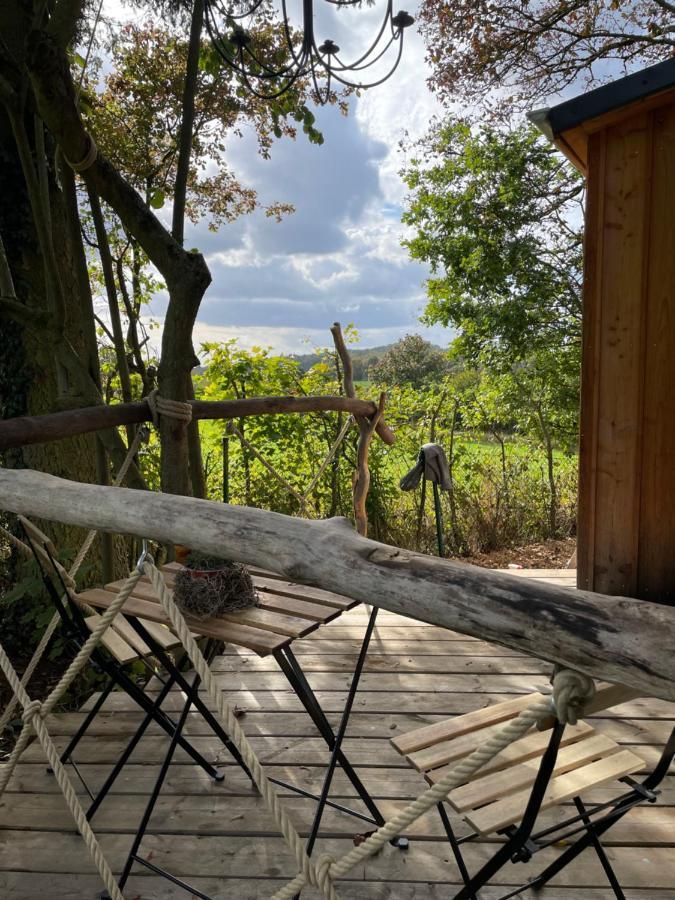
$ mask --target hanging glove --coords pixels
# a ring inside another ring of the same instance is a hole
[[[451,490],[452,484],[446,455],[440,444],[429,443],[422,446],[415,465],[400,481],[400,488],[406,492],[417,488],[423,474],[430,482],[438,484],[442,490]]]

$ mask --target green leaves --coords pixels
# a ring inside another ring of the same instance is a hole
[[[528,127],[509,130],[483,125],[471,128],[467,122],[449,117],[425,138],[426,157],[413,162],[403,175],[410,191],[403,219],[415,232],[405,243],[413,257],[428,263],[433,273],[427,284],[428,300],[424,320],[456,328],[465,354],[475,365],[496,364],[499,356],[506,368],[538,347],[553,348],[578,339],[580,331],[581,229],[582,184],[578,177],[541,136]]]
[[[165,195],[164,191],[160,189],[156,189],[150,196],[150,205],[155,209],[160,209],[164,206],[165,200]]]

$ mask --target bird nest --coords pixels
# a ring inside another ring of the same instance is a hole
[[[184,568],[177,572],[174,585],[174,598],[176,603],[184,613],[201,620],[218,616],[231,611],[257,606],[259,601],[250,575],[245,566],[231,561],[190,553],[187,557]]]

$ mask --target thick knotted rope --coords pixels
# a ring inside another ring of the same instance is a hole
[[[159,429],[160,417],[172,418],[187,424],[191,423],[192,417],[192,405],[188,402],[173,400],[162,397],[159,393],[157,388],[148,394],[146,398],[152,416],[152,420],[155,427]]]
[[[572,725],[576,725],[580,714],[584,706],[595,695],[595,685],[593,679],[589,676],[574,670],[563,669],[554,676],[554,702],[556,714],[559,721]]]
[[[28,685],[48,646],[60,622],[59,614],[55,613],[44,632],[22,677],[21,683],[24,688]],[[56,560],[52,560],[67,587],[74,588],[75,578],[91,547],[97,534],[97,530],[90,530],[68,572],[64,570]],[[147,431],[143,426],[137,432],[127,451],[125,458],[113,482],[113,487],[119,487],[124,480],[140,446],[147,438]],[[32,553],[31,548],[24,542],[1,526],[0,531],[24,556],[31,557]],[[0,717],[0,734],[3,733],[15,712],[18,701],[15,696],[8,704]],[[88,615],[96,612],[84,604],[80,603]],[[35,548],[38,555],[44,554],[43,548],[36,544]],[[51,562],[47,557],[47,567]]]
[[[544,697],[533,704],[512,720],[484,744],[454,767],[438,782],[429,788],[414,801],[376,831],[365,841],[336,862],[325,867],[322,872],[330,882],[344,876],[354,867],[379,851],[386,843],[406,830],[415,821],[429,810],[445,800],[450,791],[469,780],[475,773],[508,746],[522,737],[540,720],[550,717],[552,711],[556,713],[561,721],[568,722],[564,715],[571,714],[576,722],[576,713],[594,694],[594,683],[586,676],[564,669],[554,678],[553,697]],[[291,900],[306,883],[302,871],[295,879],[276,893],[271,900]]]

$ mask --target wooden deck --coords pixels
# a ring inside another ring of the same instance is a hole
[[[389,744],[390,736],[532,690],[548,681],[549,664],[382,611],[344,747],[386,815],[424,789],[423,778],[408,768]],[[187,731],[203,751],[211,752],[228,767],[224,784],[214,785],[181,753],[177,755],[141,851],[218,900],[255,900],[268,897],[296,870],[264,807],[198,716],[192,715]],[[77,900],[96,897],[101,886],[52,776],[46,773],[41,748],[29,746],[0,808],[0,899],[5,900]],[[318,791],[328,753],[273,660],[231,648],[213,664],[229,701],[247,709],[242,724],[270,774]],[[452,897],[460,880],[436,813],[428,815],[410,831],[411,845],[407,853],[389,847],[341,882],[338,895],[345,900],[444,900]],[[636,809],[609,833],[605,846],[630,900],[675,900],[675,778],[667,777],[659,804]],[[366,622],[366,609],[359,607],[292,645],[332,722],[337,723]],[[143,741],[93,823],[113,867],[118,871],[139,818],[167,741],[155,728]],[[594,726],[653,763],[673,724],[675,704],[639,699],[593,719]],[[77,750],[76,759],[85,777],[97,786],[141,719],[125,695],[114,694]],[[609,900],[613,895],[594,854],[588,850],[551,885],[535,896],[543,900]],[[351,847],[351,835],[360,829],[353,819],[328,811],[318,851],[340,856]],[[182,900],[190,895],[143,872],[131,878],[125,896],[149,900]],[[560,851],[554,847],[539,854],[531,866],[507,866],[494,887],[481,891],[481,900],[493,900],[509,885],[519,884]],[[297,827],[306,835],[315,805],[290,795],[286,801]],[[48,726],[60,745],[75,728],[83,713],[54,715]],[[574,585],[573,571],[511,570],[513,574]],[[475,867],[495,849],[488,841],[467,846],[468,865]],[[348,782],[338,773],[333,794],[357,806]],[[609,797],[610,790],[597,790],[593,799]],[[302,897],[315,898],[319,895],[307,890]]]

